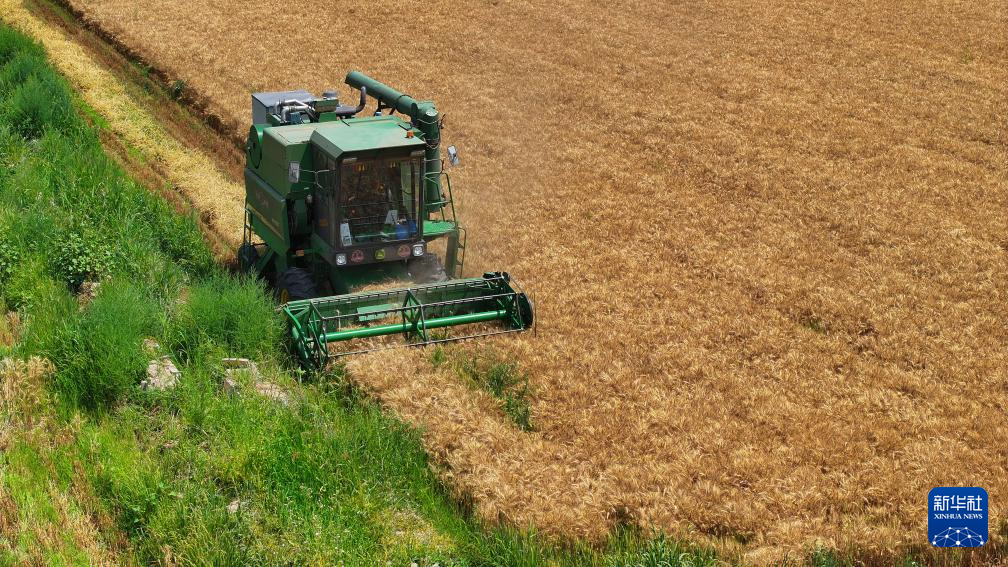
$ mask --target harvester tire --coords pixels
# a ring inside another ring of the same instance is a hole
[[[310,274],[302,268],[293,267],[286,270],[281,276],[277,284],[277,290],[281,303],[292,301],[312,298],[318,296],[316,283]]]
[[[260,256],[257,249],[249,243],[245,243],[239,248],[237,256],[239,268],[245,272],[251,272],[260,258]]]

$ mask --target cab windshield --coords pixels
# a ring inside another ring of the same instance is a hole
[[[345,158],[337,164],[328,158],[326,165],[329,175],[321,176],[329,183],[321,183],[335,190],[329,195],[336,203],[328,203],[338,230],[330,234],[335,245],[344,247],[373,242],[387,242],[414,239],[418,233],[417,217],[421,179],[421,157],[399,156],[371,158]],[[338,175],[331,174],[338,166]]]

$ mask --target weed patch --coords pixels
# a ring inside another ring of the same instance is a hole
[[[28,78],[13,90],[6,107],[6,120],[16,132],[26,139],[40,138],[46,128],[65,130],[73,124],[72,110],[67,92],[59,84],[59,80],[50,72],[43,73],[38,72]]]
[[[57,384],[62,394],[85,407],[94,408],[110,403],[139,383],[148,362],[140,347],[144,338],[153,334],[159,322],[157,305],[140,289],[128,283],[112,280],[102,286],[98,295],[80,317],[73,318],[62,327],[58,350],[50,354],[58,369]]]
[[[179,79],[174,81],[170,86],[169,93],[172,99],[176,100],[180,100],[184,95],[186,91],[187,86],[184,80]]]
[[[456,365],[456,369],[462,377],[493,395],[500,403],[501,410],[523,431],[532,431],[529,383],[528,376],[520,370],[516,362],[498,360],[496,355],[487,351],[471,354],[462,354]],[[436,353],[431,356],[440,358]]]
[[[35,45],[27,44],[22,46],[5,62],[0,70],[0,91],[9,94],[17,89],[38,73],[45,73],[47,68],[43,54]],[[11,115],[8,109],[4,109],[3,116],[5,123],[9,121]]]
[[[0,290],[4,283],[10,278],[14,271],[15,267],[19,262],[20,254],[8,241],[0,242]]]

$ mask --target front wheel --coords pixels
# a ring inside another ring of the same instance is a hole
[[[293,301],[313,298],[318,296],[317,287],[315,282],[310,273],[302,268],[293,267],[288,269],[282,274],[277,283],[277,288],[278,298],[281,304]]]

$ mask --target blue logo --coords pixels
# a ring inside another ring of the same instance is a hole
[[[936,487],[931,490],[928,496],[929,507],[928,526],[928,538],[934,547],[979,547],[988,542],[988,495],[985,489],[977,487]]]

